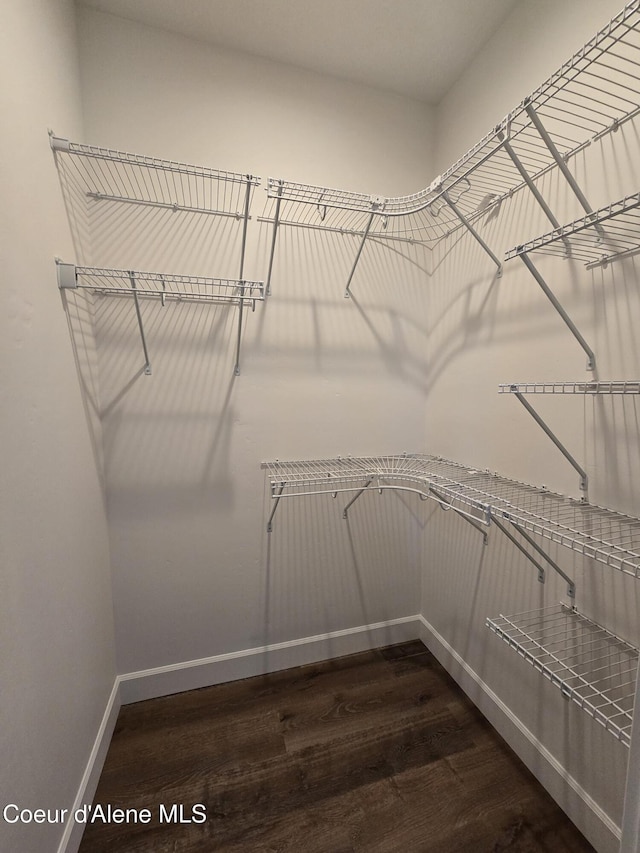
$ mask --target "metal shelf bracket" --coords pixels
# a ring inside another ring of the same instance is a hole
[[[502,263],[478,233],[468,219],[464,215],[445,189],[441,187],[441,196],[453,212],[463,225],[471,234],[489,256],[495,264],[497,268],[497,275],[499,278],[502,274]]]
[[[274,497],[275,502],[267,523],[267,533],[271,533],[273,530],[273,519],[279,503],[286,485],[286,482],[281,482],[280,484],[278,493]]]
[[[371,202],[371,211],[355,258],[347,282],[344,297],[351,298],[351,292],[350,288],[353,277],[360,258],[372,224],[376,213],[380,213],[384,208],[385,199],[372,197]]]
[[[369,487],[372,483],[375,477],[371,476],[368,480],[363,488],[361,488],[343,509],[342,518],[346,520],[348,517],[348,510],[355,502]]]
[[[587,370],[594,370],[596,365],[596,358],[594,352],[567,313],[525,251],[518,255],[558,313],[580,345],[587,355]]]
[[[523,528],[514,521],[509,518],[509,522],[519,534],[548,564],[555,572],[567,582],[567,593],[570,599],[574,602],[576,590],[574,582],[558,565],[535,541]],[[503,523],[493,516],[493,522],[501,531],[516,547],[538,570],[538,581],[545,584],[545,570],[541,565],[522,545],[513,535]]]
[[[580,489],[586,492],[588,489],[588,477],[586,472],[564,445],[553,432],[532,405],[528,402],[520,391],[513,391],[514,395],[552,441],[580,476]]]
[[[529,98],[524,101],[525,110],[530,119],[566,180],[572,190],[586,213],[593,213],[592,209],[589,203],[567,165],[565,160],[560,153],[540,119]]]
[[[271,295],[271,280],[277,235],[280,219],[280,211],[282,199],[283,184],[283,180],[277,180],[277,189],[276,206],[275,210],[272,235],[268,268],[268,272],[266,282],[266,296]]]
[[[136,283],[134,272],[130,272],[129,275],[131,285],[136,313],[145,360],[144,371],[145,375],[151,375],[152,371],[147,348],[145,335]]]
[[[440,493],[431,485],[429,487],[429,492],[433,495],[443,511],[453,510],[457,515],[466,521],[483,536],[483,545],[488,546],[488,532],[482,528],[481,524],[470,517],[470,515],[460,510],[454,506]]]

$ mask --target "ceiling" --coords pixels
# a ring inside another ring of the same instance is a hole
[[[520,0],[76,0],[79,4],[224,47],[403,95],[433,105],[437,104]]]

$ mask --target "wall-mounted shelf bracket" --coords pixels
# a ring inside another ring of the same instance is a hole
[[[343,509],[342,518],[346,520],[348,517],[348,510],[355,502],[369,487],[372,483],[375,477],[371,476],[366,483],[355,495]]]
[[[512,543],[536,568],[538,571],[538,576],[537,578],[540,583],[545,583],[546,575],[545,570],[541,565],[524,547],[508,529],[507,527],[500,522],[497,518],[493,518],[492,521],[498,528]]]
[[[553,158],[558,167],[586,213],[593,213],[592,209],[589,203],[568,167],[564,158],[560,153],[540,119],[530,100],[526,99],[524,103],[525,110],[531,121]]]
[[[273,519],[279,503],[286,485],[286,482],[281,482],[277,494],[273,493],[274,501],[274,505],[268,520],[267,527],[267,532],[270,533],[273,531]]]
[[[210,303],[236,306],[238,310],[238,329],[234,371],[238,375],[240,368],[240,351],[243,323],[243,314],[245,306],[255,310],[256,301],[264,301],[264,286],[262,282],[243,280],[218,279],[199,276],[191,276],[106,268],[83,267],[61,262],[56,258],[58,285],[61,289],[69,288],[89,290],[96,294],[133,298],[145,359],[144,372],[149,375],[151,370],[142,318],[140,299],[145,298],[158,298],[164,306],[169,301]]]
[[[266,296],[271,295],[271,280],[273,265],[277,236],[278,229],[280,221],[280,213],[282,198],[283,184],[282,180],[272,182],[277,185],[276,196],[276,204],[274,216],[272,236],[269,261],[267,278],[266,283]]]
[[[496,127],[496,134],[498,138],[502,142],[502,146],[511,160],[535,199],[555,229],[561,227],[558,221],[522,163],[516,152],[511,145],[509,139],[502,126]]]
[[[441,196],[462,224],[471,234],[496,265],[498,278],[502,275],[502,263],[478,233],[470,222],[465,216],[451,197],[448,191],[441,186],[440,189]]]
[[[576,588],[574,582],[525,530],[512,519],[507,519],[511,525],[518,533],[545,561],[567,584],[567,594],[572,601],[575,601]],[[538,582],[545,583],[545,570],[541,565],[522,545],[513,535],[503,523],[493,516],[492,521],[501,531],[523,554],[538,570]]]
[[[134,273],[130,271],[129,275],[134,301],[136,313],[141,339],[145,359],[144,374],[150,376],[152,371],[147,348],[141,311],[139,301],[136,282]]]
[[[580,489],[586,492],[588,489],[588,477],[586,472],[564,445],[553,432],[532,405],[528,402],[520,391],[514,390],[513,393],[518,400],[538,424],[580,476]]]
[[[429,491],[439,504],[442,510],[445,511],[453,510],[458,516],[462,518],[481,534],[483,538],[483,545],[488,545],[488,535],[487,531],[483,529],[481,523],[475,520],[467,513],[454,506],[440,493],[431,485],[429,487]]]
[[[385,199],[372,197],[371,202],[371,211],[364,230],[359,247],[350,272],[346,286],[344,297],[349,299],[351,295],[350,287],[357,266],[374,219],[376,213],[381,213],[384,209]]]
[[[587,370],[595,370],[596,358],[594,352],[569,316],[525,251],[518,255],[540,287],[554,307],[569,329],[587,355]]]

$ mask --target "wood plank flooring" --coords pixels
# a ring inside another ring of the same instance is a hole
[[[507,850],[522,853],[587,853],[591,847],[419,641],[122,707],[93,805],[131,810],[128,823],[102,822],[87,823],[80,853],[358,853],[502,853]],[[133,822],[145,807],[151,812],[151,823]],[[183,805],[182,823],[172,805]]]

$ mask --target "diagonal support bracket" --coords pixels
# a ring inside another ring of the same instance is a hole
[[[274,497],[275,502],[267,523],[267,533],[271,533],[273,529],[273,519],[279,503],[286,485],[286,481],[282,481],[280,485],[278,493]]]
[[[241,289],[241,294],[239,302],[236,353],[234,372],[236,376],[240,375],[240,358],[243,318],[244,306],[244,267],[247,236],[252,179],[252,175],[247,175],[245,195],[241,251],[240,268],[239,277]]]
[[[277,236],[280,220],[280,211],[282,199],[283,184],[283,180],[278,180],[278,186],[276,204],[273,227],[269,260],[267,277],[265,287],[265,293],[267,296],[271,295],[271,281],[274,258]]]
[[[596,359],[595,354],[550,288],[525,251],[518,255],[558,313],[580,345],[587,355],[587,370],[594,370],[596,365]]]
[[[502,146],[511,160],[535,199],[555,229],[559,229],[561,227],[558,221],[522,163],[512,146],[502,127],[498,127],[496,132],[499,140],[502,142]]]
[[[509,520],[512,526],[516,529],[520,536],[527,541],[532,548],[545,560],[557,574],[565,580],[568,586],[567,593],[572,600],[575,600],[576,590],[575,583],[528,533],[517,523],[510,519]]]
[[[486,547],[488,543],[488,532],[482,528],[481,524],[473,519],[466,513],[453,506],[450,502],[431,485],[429,485],[429,491],[435,498],[443,511],[453,510],[455,513],[466,521],[483,536],[483,543]]]
[[[593,213],[592,208],[556,146],[530,101],[528,99],[525,103],[525,110],[545,145],[551,154],[558,167],[586,213]],[[596,228],[602,236],[604,232],[600,225],[596,225]]]
[[[489,256],[495,264],[497,268],[497,274],[499,278],[502,274],[502,263],[478,233],[467,218],[463,214],[445,189],[441,189],[441,193],[442,197],[460,221]]]
[[[136,313],[142,344],[145,360],[144,373],[147,375],[151,375],[152,371],[148,353],[145,335],[136,283],[134,272],[129,271],[129,277],[133,294]]]
[[[538,581],[544,584],[546,576],[545,570],[542,566],[524,547],[508,529],[507,527],[500,522],[497,518],[493,517],[492,521],[512,543],[538,570]]]
[[[372,483],[375,477],[370,476],[364,487],[360,489],[344,508],[342,514],[342,518],[346,520],[348,517],[348,511],[355,502],[369,487]]]
[[[586,472],[564,445],[553,432],[535,409],[525,398],[522,393],[518,391],[513,391],[515,396],[538,424],[580,476],[580,489],[584,491],[588,490],[588,477]]]
[[[356,256],[354,260],[346,286],[345,295],[344,293],[345,298],[350,298],[351,295],[350,286],[357,266],[370,230],[375,215],[375,211],[372,211],[367,222]]]

